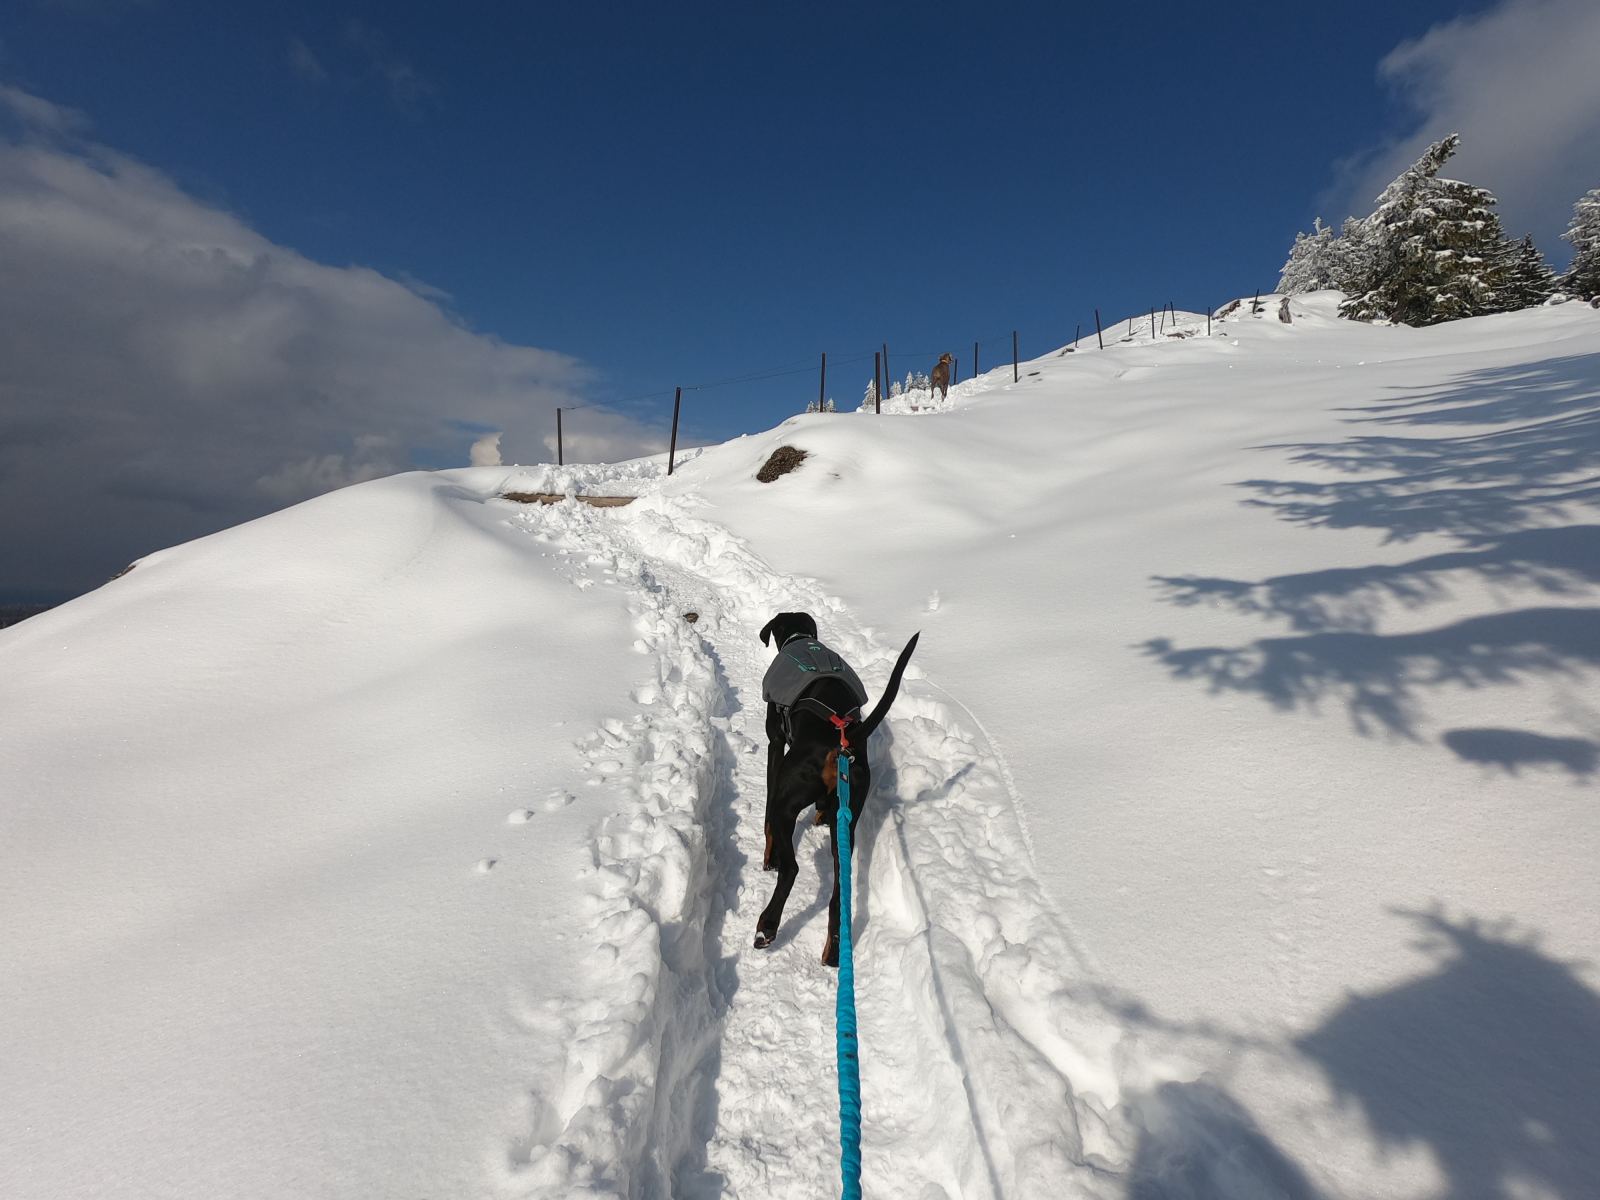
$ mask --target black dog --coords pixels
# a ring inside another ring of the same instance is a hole
[[[759,633],[764,645],[771,639],[779,653],[764,680],[768,750],[764,869],[779,871],[774,895],[758,920],[755,948],[768,948],[776,937],[784,907],[799,870],[794,847],[794,828],[800,812],[815,804],[817,823],[828,823],[834,867],[834,880],[823,963],[837,967],[840,893],[837,830],[837,759],[841,746],[839,722],[843,721],[850,762],[852,839],[872,783],[866,751],[868,738],[888,713],[920,634],[913,635],[899,656],[882,697],[868,718],[860,718],[866,695],[855,673],[840,657],[816,640],[817,625],[809,613],[779,613]]]

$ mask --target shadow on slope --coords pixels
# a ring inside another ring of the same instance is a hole
[[[1240,613],[1284,620],[1296,631],[1374,631],[1386,602],[1414,609],[1451,599],[1450,572],[1468,572],[1506,591],[1523,591],[1558,597],[1583,597],[1600,583],[1600,525],[1583,525],[1522,531],[1494,537],[1467,536],[1463,550],[1425,556],[1405,563],[1331,569],[1279,576],[1254,581],[1188,576],[1155,577],[1167,601],[1185,607],[1208,603],[1223,605]]]
[[[1421,690],[1451,682],[1473,687],[1523,682],[1538,675],[1578,678],[1600,666],[1600,608],[1543,608],[1479,616],[1426,632],[1390,635],[1326,632],[1296,637],[1260,639],[1244,647],[1175,648],[1167,639],[1151,639],[1143,648],[1179,678],[1206,680],[1212,691],[1255,692],[1279,708],[1319,708],[1324,699],[1342,700],[1359,732],[1385,731],[1415,739]]]
[[[1425,936],[1419,946],[1436,960],[1431,970],[1381,992],[1347,997],[1317,1028],[1277,1049],[1210,1028],[1177,1026],[1151,1018],[1148,1028],[1210,1040],[1234,1053],[1255,1049],[1301,1057],[1327,1078],[1340,1102],[1358,1111],[1381,1151],[1426,1151],[1448,1181],[1449,1200],[1520,1200],[1533,1195],[1561,1200],[1592,1200],[1600,1173],[1600,1143],[1592,1134],[1600,1118],[1600,995],[1579,975],[1579,965],[1551,959],[1507,925],[1401,910]],[[1140,1134],[1128,1176],[1130,1200],[1315,1200],[1320,1194],[1302,1168],[1261,1130],[1247,1109],[1214,1083],[1205,1080],[1164,1084],[1131,1102]]]
[[[1128,1178],[1128,1200],[1316,1200],[1318,1194],[1300,1169],[1259,1129],[1247,1111],[1223,1090],[1203,1080],[1190,1083],[1167,1083],[1135,1102],[1141,1134]]]
[[[1549,525],[1600,503],[1600,353],[1468,373],[1411,398],[1361,407],[1352,423],[1490,425],[1469,435],[1420,438],[1361,435],[1340,442],[1294,445],[1294,462],[1361,478],[1326,481],[1251,480],[1243,484],[1259,494],[1246,502],[1308,527],[1380,529],[1391,542],[1428,534],[1456,537],[1462,548],[1397,564],[1376,564],[1246,580],[1192,576],[1157,576],[1165,600],[1181,606],[1209,604],[1284,622],[1301,636],[1261,639],[1242,646],[1180,648],[1159,637],[1142,645],[1178,678],[1206,680],[1213,691],[1254,692],[1280,708],[1317,708],[1326,700],[1342,701],[1358,730],[1416,737],[1426,689],[1450,683],[1476,687],[1528,682],[1535,677],[1579,679],[1600,664],[1600,607],[1534,607],[1475,617],[1429,631],[1385,636],[1375,632],[1387,606],[1417,609],[1452,599],[1452,581],[1569,602],[1592,597],[1600,583],[1600,524]],[[1587,740],[1519,730],[1461,731],[1446,736],[1445,744],[1462,758],[1511,770],[1526,766],[1563,768],[1578,776],[1593,774],[1595,746]]]
[[[1448,730],[1440,740],[1461,759],[1516,775],[1525,767],[1560,767],[1576,777],[1592,776],[1600,765],[1600,746],[1584,738],[1552,737],[1519,730],[1489,728]]]
[[[1363,435],[1336,442],[1261,447],[1294,451],[1292,461],[1364,478],[1329,482],[1252,479],[1240,484],[1260,494],[1246,503],[1266,508],[1284,520],[1315,527],[1381,529],[1388,540],[1403,540],[1429,533],[1485,536],[1515,531],[1539,522],[1567,520],[1573,508],[1600,505],[1600,354],[1587,354],[1523,365],[1470,372],[1413,400],[1365,406],[1355,422],[1410,425],[1461,424],[1500,426],[1470,434],[1421,438]]]
[[[1316,1030],[1294,1044],[1322,1068],[1342,1099],[1358,1106],[1375,1135],[1388,1147],[1426,1146],[1450,1182],[1450,1200],[1509,1200],[1534,1195],[1580,1200],[1593,1197],[1600,1178],[1600,1145],[1593,1133],[1600,1121],[1600,998],[1570,965],[1542,955],[1533,939],[1517,939],[1509,929],[1468,918],[1455,923],[1438,913],[1400,912],[1424,932],[1422,947],[1438,959],[1434,972],[1372,996],[1353,995]]]

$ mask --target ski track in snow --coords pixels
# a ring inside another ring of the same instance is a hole
[[[624,786],[630,804],[599,825],[586,886],[596,940],[584,995],[552,1003],[524,1024],[569,1046],[561,1096],[531,1096],[500,1172],[504,1192],[520,1196],[809,1197],[836,1193],[839,1171],[833,1010],[836,974],[819,963],[831,874],[825,829],[802,825],[799,877],[774,948],[756,952],[750,937],[776,877],[760,870],[766,759],[760,682],[771,654],[755,633],[775,611],[802,608],[817,614],[825,637],[854,663],[876,696],[909,629],[882,640],[810,580],[781,576],[723,528],[692,516],[693,503],[646,495],[627,509],[600,511],[573,502],[521,511],[513,519],[566,563],[575,586],[624,586],[656,678],[634,690],[642,711],[629,721],[609,720],[580,744],[595,781]],[[862,1045],[864,1184],[868,1195],[911,1198],[1121,1195],[1134,1136],[1120,1088],[1147,1077],[1135,1039],[1104,1005],[1091,969],[1036,881],[1019,797],[993,741],[968,735],[952,705],[934,699],[913,662],[897,702],[872,744],[875,788],[863,814],[855,862],[858,1002]]]

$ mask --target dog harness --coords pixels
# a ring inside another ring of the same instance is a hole
[[[794,634],[782,645],[763,679],[763,700],[777,706],[782,719],[786,741],[792,743],[791,716],[794,709],[803,708],[827,719],[837,726],[859,717],[860,708],[868,701],[865,689],[853,669],[835,652],[820,642],[803,634]],[[855,707],[844,713],[838,713],[816,697],[805,694],[824,678],[834,678],[847,686],[856,701]]]

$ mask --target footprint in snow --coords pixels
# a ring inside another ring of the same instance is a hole
[[[485,858],[478,861],[474,868],[477,874],[486,874],[493,870],[499,861],[492,858]]]

